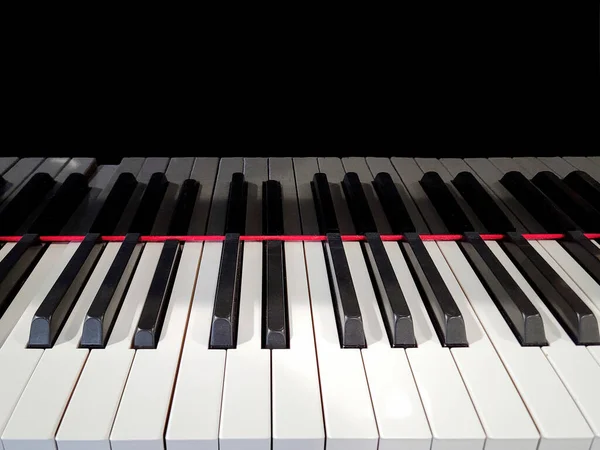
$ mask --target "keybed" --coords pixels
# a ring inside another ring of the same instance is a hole
[[[0,447],[4,450],[272,449],[385,450],[510,450],[600,449],[600,244],[600,158],[523,158],[171,158],[124,158],[119,165],[98,166],[92,158],[0,158],[0,347]]]

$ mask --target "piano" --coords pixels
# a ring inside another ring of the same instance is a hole
[[[95,158],[0,158],[0,447],[4,450],[259,450],[483,450],[600,450],[600,161],[600,157],[446,158],[295,158],[125,157],[117,164],[99,164]]]

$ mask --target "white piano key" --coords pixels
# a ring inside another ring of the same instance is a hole
[[[90,350],[77,347],[81,336],[85,314],[120,248],[120,243],[110,243],[105,250],[106,258],[103,254],[101,260],[103,272],[94,291],[82,306],[83,314],[79,317],[77,332],[71,342],[73,354],[86,354],[85,366],[79,368],[79,379],[77,384],[69,394],[71,398],[57,433],[56,442],[60,450],[80,448],[81,444],[94,448],[106,448],[108,444],[108,436],[135,351],[130,348],[135,326],[151,281],[147,273],[153,273],[162,249],[163,243],[148,243],[143,247],[143,251],[105,349],[96,349]],[[143,244],[138,244],[136,251],[142,251]],[[133,270],[133,266],[128,266],[127,271]],[[62,351],[59,347],[51,350]]]
[[[45,350],[20,399],[4,431],[2,438],[5,449],[19,448],[44,449],[55,449],[55,434],[88,355],[88,350],[78,348],[82,325],[87,311],[108,270],[116,252],[108,249],[108,253],[104,252],[91,275],[57,339],[56,343],[52,348]]]
[[[432,448],[437,450],[458,449],[482,449],[484,445],[485,435],[460,372],[449,348],[442,347],[412,278],[410,272],[402,254],[392,254],[391,258],[395,271],[404,292],[408,293],[407,302],[414,317],[415,331],[418,347],[406,350],[429,422],[434,440]],[[437,249],[435,242],[426,242],[425,245],[431,254]],[[444,374],[442,383],[439,374]]]
[[[38,307],[77,248],[80,243],[70,244],[52,244],[42,257],[13,301],[13,304],[30,301],[22,316],[4,341],[3,346],[0,350],[0,367],[11,369],[0,372],[0,435],[3,431],[18,401],[43,353],[43,349],[26,349],[27,345],[31,320]]]
[[[487,436],[486,449],[537,449],[539,434],[511,379],[475,315],[467,298],[477,299],[477,286],[480,282],[455,242],[437,242],[438,250],[430,253],[459,308],[464,318],[469,338],[469,348],[455,348],[451,350],[466,384]]]
[[[581,412],[595,436],[592,448],[600,447],[600,386],[597,381],[600,377],[600,368],[585,346],[579,346],[575,345],[564,329],[560,325],[555,318],[535,292],[527,283],[520,273],[512,271],[511,275],[519,284],[524,292],[542,315],[548,340],[549,346],[541,347]]]
[[[557,241],[532,241],[530,243],[571,288],[587,305],[593,312],[600,324],[600,286],[573,258]],[[593,355],[596,360],[600,363],[600,346],[596,345],[587,346],[588,351]]]
[[[123,334],[122,329],[130,324],[125,322],[131,319],[131,302],[138,299],[132,292],[143,295],[138,289],[143,271],[133,280],[109,339],[106,349],[77,349],[78,352],[86,352],[88,355],[76,387],[75,387],[56,436],[57,445],[60,450],[80,448],[82,444],[91,449],[108,447],[108,432],[101,434],[106,428],[110,429],[124,382],[123,373],[127,376],[132,357],[129,351],[115,351],[115,336],[120,335],[121,347],[128,347],[129,343],[122,338]],[[85,308],[85,315],[106,274],[110,268],[120,248],[121,243],[108,243],[95,271],[102,269],[100,280]],[[78,346],[82,331],[84,318],[81,318],[76,340],[72,341]],[[130,263],[126,270],[126,276],[134,270],[134,264]],[[143,268],[149,256],[141,260],[139,268]],[[134,252],[140,252],[144,244],[138,244]],[[117,402],[113,399],[117,396]]]
[[[221,450],[270,449],[271,442],[270,351],[261,347],[262,275],[262,243],[258,242],[244,242],[237,348],[227,350],[219,435],[219,445]]]
[[[317,364],[316,357],[303,245],[301,242],[284,242],[290,333],[290,349],[271,350],[272,378],[272,428],[273,450],[315,450],[324,448],[325,438]]]
[[[136,351],[134,359],[121,400],[111,435],[112,449],[124,449],[143,448],[148,450],[164,449],[164,433],[180,355],[198,266],[202,250],[202,243],[185,243],[164,323],[156,350],[150,349]]]
[[[515,383],[541,435],[540,450],[565,448],[574,449],[588,449],[593,439],[593,433],[562,381],[546,357],[544,351],[539,347],[521,347],[486,292],[482,285],[473,285],[473,296],[469,296],[469,300]],[[495,242],[488,241],[487,244],[499,260],[532,301],[531,288],[522,282],[522,277],[518,270]],[[546,333],[553,337],[551,322]],[[475,288],[481,291],[476,296]],[[474,301],[478,298],[486,300]]]
[[[400,348],[392,348],[385,329],[360,244],[356,242],[345,242],[344,246],[361,311],[367,342],[367,348],[361,351],[379,434],[379,450],[401,448],[409,450],[425,450],[431,447],[432,438],[426,415],[412,374],[405,350]],[[384,243],[389,252],[394,252],[393,246],[400,250],[395,242]]]
[[[217,450],[226,350],[210,350],[208,346],[213,307],[222,248],[222,242],[206,242],[204,245],[182,353],[165,438],[167,450]]]
[[[305,251],[317,354],[324,414],[327,446],[328,450],[377,450],[379,437],[361,356],[359,349],[343,349],[340,345],[334,314],[329,282],[326,269],[322,244],[317,242],[305,242]]]

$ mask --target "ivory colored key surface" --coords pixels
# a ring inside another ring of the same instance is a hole
[[[300,242],[284,242],[287,295],[289,314],[289,335],[293,340],[288,349],[271,350],[271,400],[273,450],[312,450],[323,449],[325,444],[325,436],[317,365],[304,253],[304,245]],[[301,234],[301,228],[294,171],[291,158],[270,158],[269,163],[269,178],[281,182],[283,197],[284,234]]]
[[[379,434],[379,450],[402,448],[409,450],[425,450],[431,447],[432,438],[429,426],[406,354],[404,349],[391,347],[381,316],[360,245],[355,242],[347,242],[344,244],[362,313],[367,341],[367,348],[361,351]],[[386,245],[389,252],[394,252],[393,246],[398,244],[391,242]]]
[[[0,350],[0,361],[1,367],[10,367],[11,371],[3,371],[0,375],[0,434],[4,432],[7,424],[17,403],[44,351],[40,349],[30,349],[26,348],[32,316],[79,245],[77,242],[70,244],[55,244],[50,246],[13,301],[13,305],[29,301],[29,304],[10,333],[5,339]]]
[[[236,348],[227,350],[219,435],[219,445],[221,450],[271,449],[271,376],[270,351],[261,347],[262,284],[263,247],[261,242],[245,242],[243,249],[242,271],[237,342]],[[266,180],[268,175],[267,160],[262,158],[244,158],[244,173],[248,186],[248,194],[246,220],[246,234],[260,234],[262,230],[262,181]]]
[[[111,438],[112,450],[142,448],[150,450],[164,448],[164,430],[166,422],[184,334],[199,261],[202,250],[202,243],[185,243],[183,252],[165,319],[165,324],[156,350],[152,349],[137,350],[119,406],[118,412],[112,429]]]
[[[589,448],[594,435],[561,380],[539,348],[522,348],[514,339],[512,333],[500,315],[487,302],[471,300],[472,305],[485,328],[488,335],[495,346],[529,410],[541,436],[540,450],[564,448]],[[499,171],[489,161],[481,159],[465,159],[471,168],[489,188],[492,195],[504,201],[521,220],[521,215],[512,206],[514,200],[510,198],[508,193],[497,180]],[[503,253],[494,242],[488,242],[488,246],[501,258]],[[519,272],[504,255],[505,268]],[[487,296],[482,286],[481,296]],[[544,380],[543,384],[538,380]]]
[[[211,322],[223,244],[219,242],[205,242],[203,249],[182,352],[165,437],[166,446],[168,450],[218,449],[218,444],[226,350],[208,349],[211,326]],[[207,234],[222,234],[224,230],[226,207],[231,174],[243,171],[243,160],[238,158],[224,158],[220,160],[207,229]]]
[[[45,350],[20,399],[2,435],[5,449],[55,449],[54,436],[88,355],[88,350],[78,348],[81,327],[85,314],[111,263],[115,252],[103,254],[83,290],[55,344],[52,348]]]
[[[345,349],[341,348],[336,326],[331,294],[322,243],[305,241],[304,245],[314,331],[321,389],[327,448],[334,450],[350,450],[377,449],[379,437],[361,355],[359,349]],[[310,182],[318,169],[317,161],[313,158],[295,158],[294,163],[303,234],[308,234],[308,230],[318,230],[311,190]],[[292,335],[291,341],[293,346],[294,339]]]

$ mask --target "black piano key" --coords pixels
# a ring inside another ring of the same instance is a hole
[[[442,345],[448,347],[463,347],[468,346],[464,319],[428,252],[417,233],[404,233],[408,246],[401,246],[405,251],[421,292],[425,304]]]
[[[394,233],[399,234],[410,232],[415,232],[415,226],[413,222],[389,173],[385,172],[381,172],[376,175],[373,184],[389,223]]]
[[[167,240],[164,244],[159,259],[136,329],[133,340],[133,349],[156,349],[158,344],[169,300],[176,276],[177,269],[181,253],[181,247],[178,240]]]
[[[322,173],[316,173],[311,184],[312,193],[320,229],[322,234],[335,233],[339,233],[339,228],[337,220],[333,201],[329,187],[329,183],[326,174]]]
[[[123,212],[127,205],[138,183],[133,173],[125,172],[120,174],[101,207],[90,229],[90,233],[98,233],[102,235],[109,235],[113,233]]]
[[[367,348],[366,340],[362,321],[362,317],[348,263],[343,246],[343,242],[339,233],[327,233],[327,241],[324,245],[328,264],[327,264],[329,279],[331,285],[334,303],[334,308],[340,341],[343,348]]]
[[[539,312],[519,286],[498,260],[491,250],[480,237],[478,233],[468,231],[465,235],[465,242],[461,242],[461,247],[468,260],[509,326],[522,346],[544,346],[548,344],[545,334],[545,330],[542,318]],[[543,285],[544,280],[536,279],[529,280],[537,285],[539,283]],[[526,261],[520,261],[519,267]]]
[[[438,174],[434,172],[429,172],[423,176],[420,183],[443,221],[451,233],[459,233],[464,235],[464,242],[458,243],[460,249],[495,303],[522,346],[534,346],[547,345],[543,322],[540,314],[512,277],[477,233],[456,199]]]
[[[508,255],[536,291],[545,304],[568,333],[576,344],[585,345],[600,344],[600,335],[596,318],[590,309],[544,259],[520,234],[512,232],[507,234],[508,240],[502,243]]]
[[[242,173],[237,172],[232,175],[232,178],[230,183],[226,217],[225,234],[244,234],[245,230],[246,215],[247,195],[248,186]]]
[[[514,225],[472,173],[465,171],[459,173],[452,181],[453,184],[478,217],[481,222],[490,233],[505,233],[511,231],[516,231]]]
[[[119,249],[116,256],[90,306],[85,318],[79,347],[86,348],[104,348],[107,342],[125,297],[131,278],[132,271],[128,267],[133,269],[137,263],[141,252],[136,248],[140,235],[135,233],[131,233],[126,235],[124,240]]]
[[[55,180],[47,173],[35,173],[25,184],[0,213],[0,235],[13,235],[22,223],[37,206],[41,204],[45,197],[55,185]]]
[[[560,180],[558,176],[552,172],[548,171],[543,171],[536,174],[531,180],[541,191],[545,194],[567,215],[585,231],[593,232],[600,229],[600,213],[576,192]]]
[[[358,175],[354,172],[348,172],[344,177],[342,184],[348,205],[356,230],[359,234],[372,233],[377,233],[377,228],[374,219],[370,210],[366,196],[363,189]]]
[[[281,241],[266,241],[264,245],[263,279],[265,279],[263,293],[263,343],[262,347],[269,349],[282,349],[289,348],[290,343],[288,333],[288,317],[286,283],[284,243]]]
[[[193,211],[196,202],[196,198],[200,189],[200,185],[198,181],[191,179],[186,179],[182,184],[179,191],[175,207],[169,225],[167,234],[170,236],[181,236],[187,234]]]
[[[35,234],[25,234],[10,251],[0,262],[0,318],[2,316],[14,298],[42,255],[47,246],[39,241],[39,236]]]
[[[146,186],[135,215],[128,231],[131,233],[138,233],[142,235],[146,235],[150,234],[153,224],[168,186],[168,181],[164,172],[156,172],[151,176],[150,180]]]
[[[584,171],[573,171],[563,178],[563,182],[569,186],[583,198],[598,211],[600,211],[600,183],[597,181]],[[595,232],[598,230],[592,230]]]
[[[62,229],[90,189],[88,183],[88,179],[84,174],[78,173],[72,173],[67,178],[60,186],[30,227],[27,232],[43,235],[54,235],[59,234]]]
[[[28,343],[28,348],[48,348],[52,347],[70,312],[90,275],[104,244],[97,244],[99,234],[87,234],[75,252],[75,253],[50,290],[32,318]]]
[[[363,246],[366,256],[367,264],[386,330],[391,346],[406,348],[417,346],[411,313],[396,276],[380,236],[376,233],[366,233],[367,243]]]
[[[448,229],[453,233],[462,233],[473,230],[473,226],[440,176],[437,172],[430,171],[424,174],[420,180],[420,184]]]
[[[228,233],[225,237],[222,252],[213,311],[209,345],[210,349],[231,349],[237,346],[237,336],[239,312],[239,303],[241,283],[242,254],[243,248],[239,239],[240,234]]]
[[[268,180],[263,183],[263,231],[265,235],[273,235],[271,236],[281,235],[284,233],[283,220],[283,205],[281,183],[275,180]]]
[[[2,192],[3,191],[5,186],[7,183],[7,182],[4,177],[0,175],[0,192]]]
[[[499,180],[502,184],[531,214],[542,226],[547,231],[551,233],[564,233],[568,231],[580,229],[575,222],[556,206],[551,200],[520,172],[516,171],[512,171],[507,173]]]
[[[366,235],[367,241],[362,246],[371,280],[390,342],[392,347],[416,347],[416,341],[411,314],[382,241],[379,234],[363,188],[357,173],[349,172],[344,176],[343,185],[346,198],[354,224],[358,232]]]

